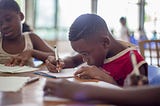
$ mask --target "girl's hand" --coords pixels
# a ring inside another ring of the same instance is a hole
[[[21,53],[17,56],[12,57],[5,65],[10,66],[16,66],[14,65],[24,66],[32,56],[32,50],[27,50]]]

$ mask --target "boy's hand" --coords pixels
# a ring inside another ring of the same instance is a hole
[[[5,65],[10,66],[16,66],[14,65],[24,66],[32,56],[32,50],[27,50],[21,53],[17,56],[12,57]]]
[[[66,80],[58,79],[53,81],[51,81],[47,80],[45,85],[43,89],[44,91],[44,95],[50,95],[54,96],[67,97],[71,98],[74,97],[72,94],[77,93],[73,91],[77,89],[77,85],[76,87],[75,84],[68,81]]]
[[[78,69],[79,70],[75,72],[75,76],[77,76],[81,78],[92,78],[100,80],[102,79],[102,75],[103,77],[106,73],[99,68],[95,66],[82,66],[82,67]]]
[[[149,84],[148,83],[148,78],[146,76],[142,75],[136,75],[134,74],[130,76],[130,80],[131,80],[130,86],[141,86]]]
[[[64,66],[64,62],[63,61],[59,59],[59,61],[57,62],[54,56],[48,56],[46,60],[45,61],[47,67],[50,72],[52,72],[57,73],[58,71],[56,70],[61,70]]]
[[[98,95],[94,93],[94,92],[96,88],[96,87],[88,85],[76,83],[77,82],[72,82],[62,79],[55,79],[57,80],[53,80],[51,81],[47,80],[45,85],[43,89],[44,93],[44,95],[56,96],[64,98],[69,98],[75,100],[81,101],[85,101],[90,100],[87,98],[92,98],[93,96],[91,95]]]

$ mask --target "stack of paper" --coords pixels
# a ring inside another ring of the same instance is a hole
[[[6,66],[2,64],[0,64],[0,72],[12,73],[16,73],[27,72],[38,70],[38,68],[35,68],[27,66],[16,66],[10,67],[12,66]]]
[[[19,90],[27,83],[30,78],[31,77],[19,77],[13,76],[15,77],[0,77],[0,91],[7,92],[15,92]]]

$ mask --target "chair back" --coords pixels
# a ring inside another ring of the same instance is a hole
[[[153,65],[159,66],[160,68],[160,40],[143,40],[145,41],[140,41],[139,44],[139,49],[141,54],[145,59],[148,63],[148,64]]]

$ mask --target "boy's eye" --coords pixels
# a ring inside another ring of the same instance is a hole
[[[86,53],[81,53],[82,56],[88,56],[90,54]]]
[[[5,20],[8,22],[9,22],[13,19],[11,17],[7,17]]]

